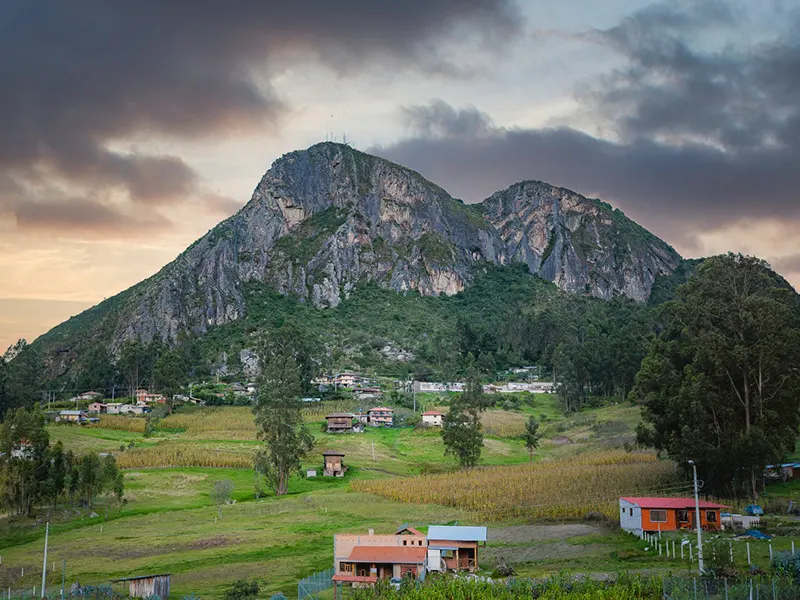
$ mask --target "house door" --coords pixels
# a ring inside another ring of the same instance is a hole
[[[400,569],[400,573],[401,577],[405,577],[408,575],[415,578],[416,576],[416,567],[412,565],[401,565]]]

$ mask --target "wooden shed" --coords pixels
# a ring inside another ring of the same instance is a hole
[[[123,578],[116,581],[129,583],[129,594],[131,598],[147,598],[154,595],[158,595],[162,600],[166,600],[169,596],[170,592],[170,582],[171,574],[158,574]]]
[[[347,469],[343,462],[344,453],[332,450],[327,450],[322,453],[324,462],[323,471],[323,476],[330,476],[343,477]]]

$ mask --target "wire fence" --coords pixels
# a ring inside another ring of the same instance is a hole
[[[797,600],[800,596],[800,586],[790,580],[774,579],[747,579],[743,580],[686,578],[665,578],[663,582],[664,600]]]
[[[316,599],[319,593],[331,588],[334,584],[332,578],[336,570],[332,567],[324,571],[317,572],[303,579],[298,582],[298,600],[303,600],[306,598],[311,598]]]

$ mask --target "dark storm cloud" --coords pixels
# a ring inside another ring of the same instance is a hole
[[[255,0],[184,0],[165,2],[150,0],[111,2],[103,0],[50,1],[8,0],[0,6],[0,172],[26,186],[47,175],[89,189],[123,189],[135,203],[162,204],[184,197],[200,188],[199,176],[177,157],[133,154],[112,150],[113,143],[132,137],[173,136],[182,139],[224,135],[263,126],[280,118],[285,108],[268,81],[297,61],[314,61],[346,74],[375,65],[449,73],[457,72],[461,66],[450,61],[438,42],[469,39],[489,46],[519,31],[519,11],[511,0],[406,0],[402,2],[355,0],[290,2]],[[9,201],[0,197],[0,206],[8,209]]]
[[[426,107],[405,107],[401,116],[416,135],[375,151],[393,160],[415,168],[466,200],[476,201],[520,179],[538,179],[609,199],[654,231],[688,248],[695,234],[746,219],[800,222],[800,101],[800,41],[790,33],[797,22],[785,22],[772,41],[751,46],[714,51],[694,39],[693,33],[731,27],[733,16],[718,3],[705,3],[684,14],[660,4],[635,14],[615,28],[588,36],[623,53],[625,65],[595,82],[590,92],[579,95],[587,111],[602,116],[601,123],[616,134],[615,141],[597,138],[569,128],[521,129],[490,127],[491,117],[473,108],[458,110],[435,101]],[[453,129],[454,115],[463,127]]]

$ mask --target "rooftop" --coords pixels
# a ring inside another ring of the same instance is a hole
[[[653,509],[692,509],[696,507],[694,498],[645,497],[623,497],[620,499],[639,506],[640,508]],[[727,508],[727,505],[720,504],[701,500],[698,507],[705,509],[716,508]]]
[[[422,416],[444,416],[444,414],[438,411],[427,411],[422,413]]]
[[[322,452],[323,457],[324,456],[341,456],[341,457],[345,456],[345,454],[339,451],[331,450],[326,450]]]
[[[417,547],[405,546],[357,546],[353,548],[348,560],[354,562],[385,563],[422,564],[425,560],[427,553],[427,548],[421,546]]]
[[[378,411],[384,411],[393,412],[393,409],[388,407],[376,407],[369,409],[369,412]]]
[[[487,528],[482,526],[430,526],[428,530],[428,540],[471,541],[486,542],[487,538]]]
[[[326,419],[333,418],[349,418],[351,419],[355,418],[355,415],[350,413],[332,413],[334,414],[330,414],[325,417]]]

